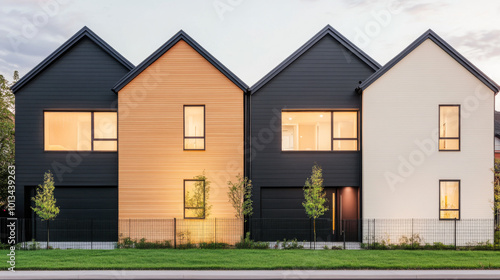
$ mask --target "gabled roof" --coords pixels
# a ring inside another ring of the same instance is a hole
[[[500,138],[500,113],[499,111],[495,111],[494,116],[494,129],[495,137]]]
[[[363,90],[370,86],[371,84],[388,71],[395,65],[410,53],[428,39],[432,40],[436,44],[481,81],[493,91],[497,93],[500,89],[499,85],[494,82],[464,57],[433,31],[429,29],[389,62],[361,83],[357,90]]]
[[[181,30],[176,34],[158,49],[135,68],[121,79],[113,88],[113,91],[116,93],[120,90],[165,53],[178,42],[182,39],[184,41],[194,49],[215,67],[223,74],[242,90],[246,91],[249,87],[214,57],[193,39],[186,33],[182,30]]]
[[[374,70],[377,70],[382,66],[360,49],[351,42],[331,26],[327,25],[297,50],[276,67],[270,72],[262,78],[255,84],[250,89],[252,94],[256,92],[263,86],[296,60],[303,54],[306,52],[319,41],[328,35],[331,36],[345,47]]]
[[[29,82],[52,63],[60,57],[69,49],[79,42],[83,38],[88,38],[91,40],[128,69],[131,70],[135,66],[126,59],[114,49],[98,36],[90,29],[85,26],[75,34],[62,45],[58,48],[50,55],[29,72],[20,79],[11,89],[14,93]]]

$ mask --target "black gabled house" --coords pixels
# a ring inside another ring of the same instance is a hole
[[[342,228],[341,220],[356,220],[360,218],[361,176],[361,113],[362,101],[361,96],[354,91],[358,84],[379,69],[380,65],[330,26],[327,26],[252,87],[248,102],[249,131],[247,141],[251,152],[247,159],[247,172],[253,183],[254,217],[267,219],[250,224],[255,238],[272,241],[284,237],[305,240],[310,239],[310,225],[302,204],[304,200],[302,189],[314,163],[321,165],[323,169],[324,183],[330,209],[323,218],[327,219],[320,224],[319,239],[332,241],[339,239]],[[303,224],[297,221],[287,222],[288,218],[304,218]],[[349,230],[358,231],[359,227],[355,225]]]
[[[65,228],[68,223],[59,221],[73,220],[73,224],[80,222],[82,230],[88,229],[89,221],[93,221],[95,227],[107,228],[106,232],[99,236],[92,237],[96,241],[100,239],[112,241],[117,239],[118,202],[118,163],[116,127],[117,96],[111,89],[115,83],[132,69],[133,65],[89,29],[84,27],[25,76],[12,87],[16,100],[16,180],[16,210],[19,217],[26,218],[36,218],[30,207],[35,186],[43,182],[44,171],[50,170],[54,173],[56,189],[55,195],[61,210],[59,217],[51,225],[52,241],[74,240]],[[30,226],[39,228],[43,225],[32,222]],[[36,235],[44,233],[38,230]]]

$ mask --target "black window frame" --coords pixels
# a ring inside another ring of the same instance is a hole
[[[183,182],[183,215],[184,219],[205,219],[206,217],[206,184],[205,180],[193,179],[184,179]],[[203,207],[186,207],[186,182],[203,182]],[[203,217],[186,217],[186,209],[202,209],[203,211]]]
[[[461,218],[461,181],[457,179],[441,179],[443,180],[439,180],[439,190],[438,188],[439,193],[438,195],[439,199],[438,201],[439,205],[438,207],[439,211],[438,216],[440,221],[441,220],[447,221],[452,220],[460,220]],[[458,182],[458,209],[441,209],[441,183],[444,182]],[[441,212],[443,211],[458,211],[458,219],[454,218],[453,219],[449,218],[441,218]]]
[[[117,110],[113,110],[105,109],[101,110],[97,109],[46,109],[43,112],[43,119],[42,124],[43,136],[42,143],[43,147],[43,151],[49,153],[56,153],[79,152],[106,153],[118,153],[118,131],[117,132],[117,138],[113,139],[109,138],[95,138],[95,134],[94,131],[95,127],[94,120],[94,113],[117,113],[117,121],[116,125],[118,130],[118,114]],[[45,150],[45,113],[73,113],[71,112],[78,113],[91,113],[91,137],[90,141],[91,143],[91,150]],[[117,145],[117,149],[114,151],[106,151],[94,150],[94,141],[116,141]]]
[[[205,151],[206,149],[206,106],[201,104],[197,104],[199,105],[183,105],[183,150],[186,151]],[[203,136],[186,136],[186,125],[185,121],[186,113],[186,107],[203,107]],[[194,149],[186,148],[186,139],[203,139],[203,149]]]
[[[282,109],[280,118],[284,112],[321,112],[330,113],[331,131],[330,150],[283,150],[281,143],[280,148],[281,152],[286,152],[297,153],[302,152],[311,153],[329,153],[333,152],[335,153],[339,153],[360,152],[360,109],[355,109],[348,108],[346,109]],[[356,131],[357,135],[357,138],[334,138],[334,112],[356,112],[356,123],[357,127]],[[356,146],[357,150],[334,150],[333,141],[341,141],[343,140],[355,140],[357,144]],[[282,134],[283,122],[281,119],[280,136],[280,140],[282,140]]]
[[[441,104],[439,105],[438,114],[438,149],[439,151],[450,152],[454,152],[461,151],[461,105],[459,104]],[[441,137],[441,107],[458,107],[458,137]],[[458,149],[441,149],[440,144],[441,139],[442,140],[458,140]]]

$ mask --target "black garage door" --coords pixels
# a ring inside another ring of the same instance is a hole
[[[255,239],[265,241],[269,241],[297,239],[300,241],[306,240],[307,241],[313,240],[313,225],[312,220],[308,218],[303,206],[304,196],[302,187],[265,187],[261,189],[261,219],[254,219],[250,226]],[[317,240],[322,241],[330,241],[334,238],[332,230],[332,219],[316,219]],[[327,213],[324,217],[328,217]]]
[[[117,187],[56,187],[55,191],[56,205],[60,207],[60,212],[57,218],[50,222],[50,241],[116,241],[118,233],[118,191]],[[32,212],[33,219],[31,223],[32,229],[32,233],[37,240],[46,240],[47,221],[39,221]],[[34,188],[32,188],[31,195],[34,196]]]

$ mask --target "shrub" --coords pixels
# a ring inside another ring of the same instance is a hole
[[[250,239],[250,234],[251,233],[247,232],[244,238],[242,237],[240,242],[236,242],[235,247],[238,249],[268,249],[269,247],[269,243],[267,242],[256,242]]]
[[[190,249],[197,248],[196,244],[194,244],[190,242],[187,243],[182,244],[178,244],[177,246],[177,249]]]
[[[287,242],[286,239],[283,242],[283,249],[287,250],[292,249],[303,249],[304,247],[303,245],[299,245],[297,239],[293,239]]]
[[[229,244],[225,243],[215,242],[216,243],[212,242],[208,243],[207,242],[203,242],[198,244],[200,249],[227,249],[229,248]]]
[[[139,249],[164,249],[173,248],[170,241],[166,240],[164,241],[146,242],[146,240],[147,239],[143,238],[138,242],[134,242],[134,248]]]

